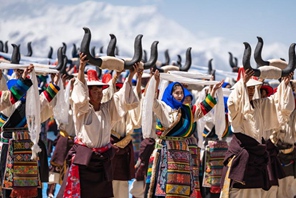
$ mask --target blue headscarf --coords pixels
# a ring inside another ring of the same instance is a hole
[[[231,85],[229,84],[231,83],[225,82],[222,84],[222,88],[226,88],[227,85]]]
[[[162,97],[162,101],[163,101],[172,108],[175,109],[177,109],[181,107],[183,103],[184,99],[184,96],[181,102],[177,101],[172,95],[174,85],[177,84],[181,86],[183,90],[184,93],[184,89],[182,85],[178,82],[173,82],[172,84],[171,82],[165,90]]]
[[[185,88],[183,88],[184,94],[184,99],[188,96],[192,97],[191,98],[191,102],[193,100],[193,96],[189,90]]]

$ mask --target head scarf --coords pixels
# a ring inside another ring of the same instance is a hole
[[[193,96],[189,90],[185,88],[183,88],[184,94],[184,99],[188,96],[192,97],[191,98],[191,101],[193,101]]]
[[[183,94],[184,93],[184,89],[182,85],[178,82],[172,82],[174,83],[170,83],[165,90],[162,97],[162,101],[163,101],[172,108],[174,109],[178,109],[178,108],[182,107],[183,102],[184,100],[184,96],[181,102],[177,101],[173,96],[172,94],[174,85],[177,84],[181,86],[183,90]]]

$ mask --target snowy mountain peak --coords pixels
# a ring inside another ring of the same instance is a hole
[[[79,47],[84,34],[83,27],[89,27],[92,33],[91,47],[95,46],[97,53],[102,45],[105,53],[110,39],[109,34],[112,33],[117,37],[117,44],[120,56],[132,56],[134,40],[138,34],[143,34],[142,45],[150,57],[150,47],[153,41],[159,41],[159,61],[164,60],[164,50],[169,49],[170,56],[171,60],[176,60],[178,53],[185,62],[185,52],[188,47],[192,47],[192,59],[193,65],[207,66],[209,59],[213,58],[213,68],[229,71],[231,70],[228,62],[229,56],[228,51],[233,52],[233,55],[238,58],[240,64],[244,48],[242,43],[238,43],[226,40],[223,38],[199,38],[187,30],[179,24],[165,17],[153,6],[130,7],[126,6],[115,6],[107,3],[88,1],[72,5],[57,5],[44,0],[14,0],[8,1],[0,0],[2,5],[0,8],[0,38],[3,42],[7,40],[11,43],[21,44],[21,54],[27,54],[26,46],[28,42],[32,41],[33,52],[33,56],[40,57],[46,57],[51,45],[54,49],[54,58],[58,49],[64,41],[68,45],[67,54],[70,58],[73,42]],[[262,55],[267,58],[287,58],[287,49],[281,44],[273,44],[271,45],[265,45]],[[255,37],[252,45],[254,50],[256,43]],[[9,45],[10,49],[10,53],[12,50],[11,44]]]

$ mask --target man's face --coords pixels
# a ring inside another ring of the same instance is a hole
[[[103,90],[102,86],[89,86],[90,101],[100,102],[102,99],[103,95],[102,90]]]
[[[252,99],[255,93],[255,86],[249,86],[251,87],[247,87],[248,94],[249,96],[249,100],[253,100]]]

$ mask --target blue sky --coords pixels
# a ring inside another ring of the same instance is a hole
[[[252,43],[257,42],[256,36],[261,36],[266,44],[277,42],[289,45],[293,42],[296,42],[296,29],[295,16],[296,0],[287,0],[283,1],[277,0],[229,0],[225,1],[219,0],[192,0],[188,1],[174,0],[107,0],[105,1],[99,1],[115,5],[132,6],[153,5],[157,6],[159,12],[168,18],[173,19],[174,20],[193,33],[200,35],[204,35],[207,37],[221,37],[238,42],[242,42],[246,41]],[[50,1],[59,4],[70,4],[83,2],[81,0],[54,0]]]

